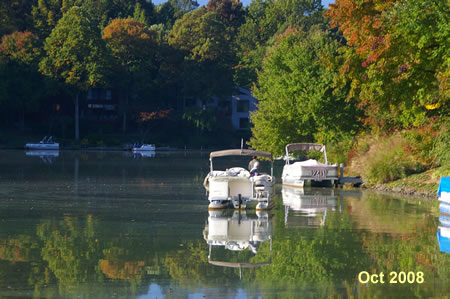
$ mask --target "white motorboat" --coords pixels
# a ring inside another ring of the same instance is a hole
[[[156,150],[156,146],[153,144],[143,144],[141,145],[135,144],[132,149],[133,152],[148,151],[154,151]]]
[[[59,150],[59,143],[53,141],[53,137],[49,135],[48,139],[46,135],[39,143],[28,143],[25,145],[25,149],[30,150]]]
[[[321,144],[305,143],[295,143],[286,145],[286,163],[283,168],[282,177],[282,181],[283,185],[288,185],[296,187],[303,187],[306,180],[309,180],[313,182],[318,182],[331,184],[331,187],[338,179],[338,164],[328,164],[325,146]],[[290,154],[295,151],[318,151],[324,153],[324,163],[318,162],[317,160],[311,159],[304,161],[292,161]]]
[[[439,202],[440,200],[441,204],[446,204],[450,205],[450,177],[441,177],[440,182],[437,193],[439,197]]]
[[[257,210],[268,210],[273,208],[273,203],[272,198],[275,179],[273,176],[273,162],[272,153],[245,149],[232,149],[228,150],[210,152],[210,171],[204,181],[204,185],[208,193],[209,209],[227,208],[230,204],[236,209],[243,209],[255,206]],[[224,170],[214,170],[213,163],[213,158],[222,157],[227,156],[254,156],[266,158],[271,161],[271,174],[262,173],[258,173],[252,176],[249,171],[241,167],[235,167]]]

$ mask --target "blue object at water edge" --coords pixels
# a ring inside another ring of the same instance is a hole
[[[437,193],[438,197],[439,196],[441,195],[441,192],[449,192],[450,194],[450,177],[441,177],[440,182]]]

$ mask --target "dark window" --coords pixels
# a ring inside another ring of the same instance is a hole
[[[237,101],[237,112],[248,112],[249,110],[249,101],[247,100],[239,100],[241,101]]]
[[[191,107],[196,105],[196,99],[192,98],[186,98],[185,101],[185,107]]]
[[[240,118],[239,123],[239,128],[242,129],[248,129],[249,127],[249,119],[247,118]]]

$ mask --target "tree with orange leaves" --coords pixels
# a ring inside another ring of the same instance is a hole
[[[448,2],[442,1],[407,0],[337,0],[326,14],[330,19],[331,26],[340,29],[349,44],[341,49],[342,59],[340,67],[341,83],[351,83],[352,88],[348,96],[360,98],[360,105],[365,107],[368,122],[387,129],[398,127],[418,126],[430,116],[449,114],[448,106],[449,92],[448,87],[449,63],[448,40],[450,36]]]
[[[121,107],[123,118],[122,131],[125,132],[127,123],[128,107],[130,100],[139,89],[142,89],[151,82],[151,74],[154,70],[154,60],[157,49],[157,32],[147,29],[144,23],[131,19],[115,19],[104,29],[103,38],[112,54],[116,77],[114,81],[119,82],[118,86],[121,92]]]

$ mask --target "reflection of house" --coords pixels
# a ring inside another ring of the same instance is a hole
[[[220,118],[227,117],[231,122],[232,128],[236,130],[248,130],[250,127],[250,123],[249,116],[251,112],[256,110],[257,99],[252,96],[250,91],[240,87],[236,87],[234,90],[233,95],[224,99],[220,99],[217,97],[211,97],[208,101],[191,98],[184,98],[184,108],[195,107],[199,107],[204,110],[208,108],[210,109],[214,109]]]
[[[92,121],[109,122],[118,120],[119,117],[118,112],[118,100],[111,89],[93,88],[88,91],[86,98],[86,102],[85,106],[81,110],[81,118]]]

